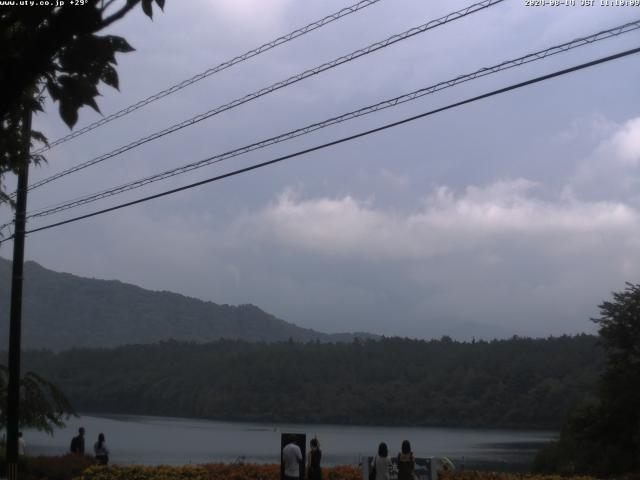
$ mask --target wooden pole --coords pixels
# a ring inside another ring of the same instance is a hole
[[[18,445],[20,394],[21,329],[23,273],[27,197],[30,141],[31,131],[31,111],[26,105],[22,126],[23,142],[22,158],[19,167],[15,217],[11,296],[8,369],[9,373],[7,403],[7,440],[6,449],[7,475],[9,480],[18,480]]]

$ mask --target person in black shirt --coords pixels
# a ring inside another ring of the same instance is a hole
[[[84,455],[85,449],[85,444],[84,437],[85,429],[81,426],[78,431],[80,433],[72,439],[70,449],[71,453],[79,455]]]
[[[398,454],[397,460],[398,476],[398,480],[414,480],[415,464],[415,460],[413,452],[412,453],[410,442],[407,440],[403,440],[401,448],[401,453]]]
[[[322,454],[318,440],[314,437],[310,442],[310,450],[308,454],[309,458],[307,476],[308,480],[322,480],[322,473],[320,464],[322,456]]]

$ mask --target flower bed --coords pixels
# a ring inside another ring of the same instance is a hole
[[[470,471],[454,471],[452,472],[442,472],[438,475],[440,480],[596,480],[594,477],[580,476],[565,477],[557,475],[544,475],[522,474],[486,472]]]
[[[276,464],[244,464],[240,465],[219,463],[199,465],[171,466],[144,466],[138,465],[128,466],[114,465],[106,467],[92,464],[93,458],[73,455],[67,455],[56,457],[23,457],[20,461],[20,480],[194,480],[280,480],[280,466]],[[441,472],[439,480],[597,480],[592,477],[563,477],[555,475],[516,474],[469,471]],[[323,480],[361,480],[362,474],[358,468],[350,466],[323,467]],[[629,476],[619,480],[640,480],[640,476]]]
[[[90,467],[79,477],[74,480],[280,480],[280,467],[276,464],[251,464],[237,465],[217,463],[217,464],[178,466],[112,466],[108,467],[96,466]],[[592,477],[564,477],[548,475],[516,474],[469,471],[457,472],[442,472],[439,480],[596,480]],[[323,480],[361,480],[362,474],[358,468],[349,466],[323,467]]]
[[[276,464],[250,464],[236,465],[219,463],[215,464],[179,466],[122,466],[116,465],[107,467],[101,466],[93,466],[84,471],[76,480],[224,480],[280,480],[280,466]],[[354,467],[347,466],[323,467],[323,478],[327,480],[361,480],[361,471]]]
[[[54,456],[20,457],[18,463],[19,480],[39,480],[43,479],[52,480],[71,480],[80,475],[96,461],[91,457],[68,454],[63,456]],[[6,476],[6,464],[4,457],[0,457],[0,477]]]

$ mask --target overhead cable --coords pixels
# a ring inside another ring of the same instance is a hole
[[[251,93],[220,106],[142,138],[112,151],[82,163],[34,183],[29,186],[31,190],[70,174],[114,157],[139,146],[200,122],[213,116],[232,109],[236,107],[320,73],[356,59],[435,28],[485,9],[505,0],[484,0],[467,7],[390,37],[321,65],[305,71]]]
[[[30,212],[26,218],[43,217],[103,199],[159,181],[235,157],[307,134],[323,128],[402,104],[462,83],[545,58],[582,46],[590,44],[625,33],[640,29],[640,19],[605,30],[558,45],[532,53],[466,74],[405,94],[297,129],[195,162],[136,180],[119,186],[64,202],[54,206],[46,207]]]
[[[191,77],[135,103],[54,141],[33,153],[38,154],[86,133],[143,107],[213,75],[292,40],[365,8],[382,0],[363,0],[344,8],[321,19],[304,26],[233,58],[207,70]]]
[[[288,159],[294,158],[376,133],[454,108],[531,85],[574,72],[628,56],[640,52],[640,47],[629,50],[561,70],[502,88],[442,107],[378,127],[326,143],[302,150],[267,161],[193,183],[121,204],[29,230],[25,233],[29,234],[53,228],[114,211],[207,184],[281,162]],[[8,237],[5,241],[13,237]]]

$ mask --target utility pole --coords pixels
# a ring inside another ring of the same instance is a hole
[[[31,111],[25,101],[22,125],[23,146],[19,166],[17,194],[14,227],[14,239],[12,273],[10,317],[8,369],[9,373],[7,403],[7,432],[6,455],[8,480],[18,480],[18,445],[20,394],[21,321],[22,313],[22,293],[26,213],[31,125]]]

